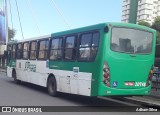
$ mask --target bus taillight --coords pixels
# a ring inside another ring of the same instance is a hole
[[[149,73],[147,81],[146,86],[148,86],[152,83],[151,82],[153,75],[153,67],[152,67]]]
[[[110,71],[109,67],[107,63],[104,63],[103,70],[103,82],[106,86],[110,87]]]

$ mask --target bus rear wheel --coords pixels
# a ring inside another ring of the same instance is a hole
[[[17,80],[16,72],[17,71],[13,70],[12,75],[13,78],[15,83],[20,84],[22,82],[19,80]]]
[[[54,77],[50,77],[48,80],[47,86],[49,95],[56,97],[58,94],[57,90],[57,86],[56,79]]]

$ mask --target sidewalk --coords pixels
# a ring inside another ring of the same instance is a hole
[[[151,96],[156,98],[160,98],[160,89],[157,89],[157,90],[153,88],[152,89],[150,95]]]

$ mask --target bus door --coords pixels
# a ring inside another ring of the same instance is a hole
[[[11,53],[12,47],[13,46],[9,45],[7,47],[6,57],[7,61],[7,66],[9,64],[11,60],[11,55],[12,57]]]

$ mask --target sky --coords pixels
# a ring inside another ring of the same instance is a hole
[[[56,9],[53,4],[52,0],[17,0],[21,22],[23,33],[24,39],[41,36],[45,35],[49,35],[49,34],[67,30],[86,26],[107,22],[120,22],[121,20],[122,4],[122,0],[53,0],[56,5],[60,11],[63,15],[64,19],[69,23],[70,28],[65,24],[62,17],[61,17]],[[11,4],[11,8],[8,0],[8,24],[10,28],[12,28],[11,17],[10,9],[11,9],[12,15],[13,27],[16,31],[16,35],[14,38],[19,40],[23,39],[20,27],[16,5],[16,4],[15,0],[10,0]],[[39,29],[36,28],[38,27]]]

